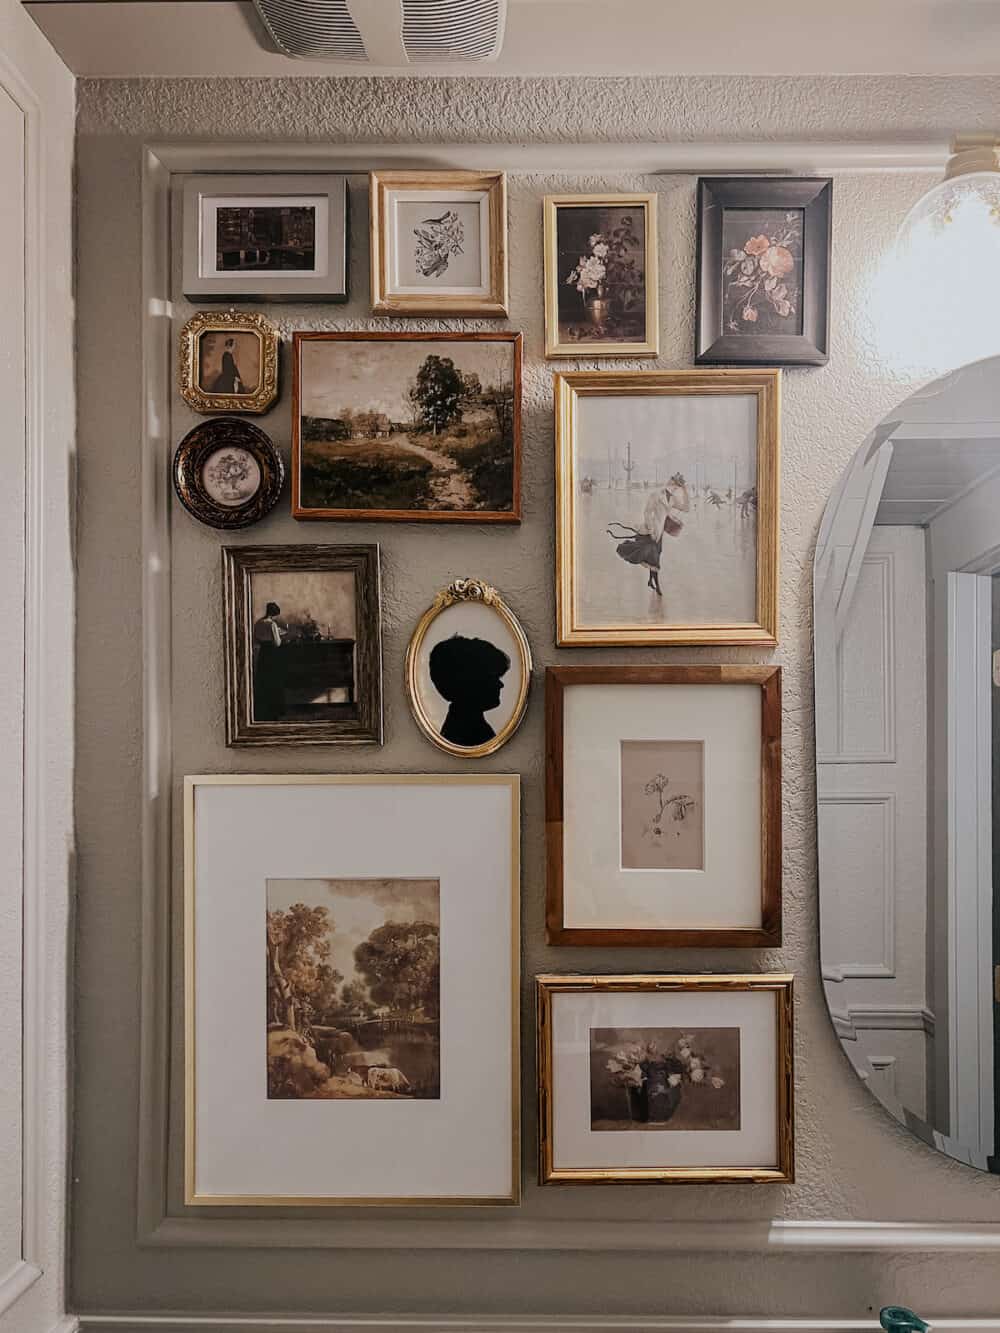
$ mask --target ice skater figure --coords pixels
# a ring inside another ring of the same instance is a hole
[[[648,570],[647,586],[656,596],[663,597],[659,576],[664,532],[672,536],[678,536],[684,525],[674,514],[690,512],[690,498],[686,481],[681,473],[675,473],[665,487],[654,491],[647,500],[644,508],[642,528],[638,530],[621,523],[611,523],[605,531],[617,542],[616,554],[628,563],[644,567]],[[631,534],[623,540],[623,533]]]

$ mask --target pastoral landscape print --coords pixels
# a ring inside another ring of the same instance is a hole
[[[435,879],[273,879],[267,882],[266,973],[267,979],[267,1086],[270,1099],[437,1099],[440,1095],[439,882]]]
[[[300,347],[300,506],[313,511],[370,510],[439,513],[512,513],[515,508],[515,345],[510,341],[456,340],[452,341],[393,340],[304,340]]]
[[[614,1132],[645,1130],[702,1131],[734,1131],[740,1129],[740,1029],[708,1027],[692,1030],[675,1028],[619,1027],[590,1029],[590,1065],[591,1131]]]

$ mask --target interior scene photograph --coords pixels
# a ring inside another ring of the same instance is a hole
[[[0,545],[6,581],[0,687],[0,1333],[1000,1333],[1000,0],[0,0],[0,443]]]

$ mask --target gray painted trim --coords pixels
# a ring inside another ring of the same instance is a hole
[[[828,1318],[794,1319],[623,1316],[614,1318],[576,1316],[460,1317],[446,1315],[378,1317],[326,1316],[306,1317],[244,1314],[189,1316],[129,1314],[111,1315],[94,1314],[80,1316],[82,1333],[141,1333],[144,1329],[162,1333],[210,1333],[220,1330],[272,1333],[869,1333],[877,1326],[874,1318],[862,1320]],[[983,1317],[975,1319],[935,1319],[932,1327],[945,1333],[999,1333],[1000,1319]]]

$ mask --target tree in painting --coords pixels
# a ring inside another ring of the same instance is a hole
[[[463,377],[451,358],[432,355],[426,357],[417,374],[416,379],[410,390],[410,398],[421,421],[436,435],[453,420],[462,420],[461,401],[468,388]]]
[[[355,949],[355,959],[359,970],[366,979],[372,1000],[379,1006],[387,1006],[396,1011],[412,1011],[421,1010],[436,1018],[439,989],[439,970],[438,927],[425,923],[388,923],[373,931],[369,939]]]

